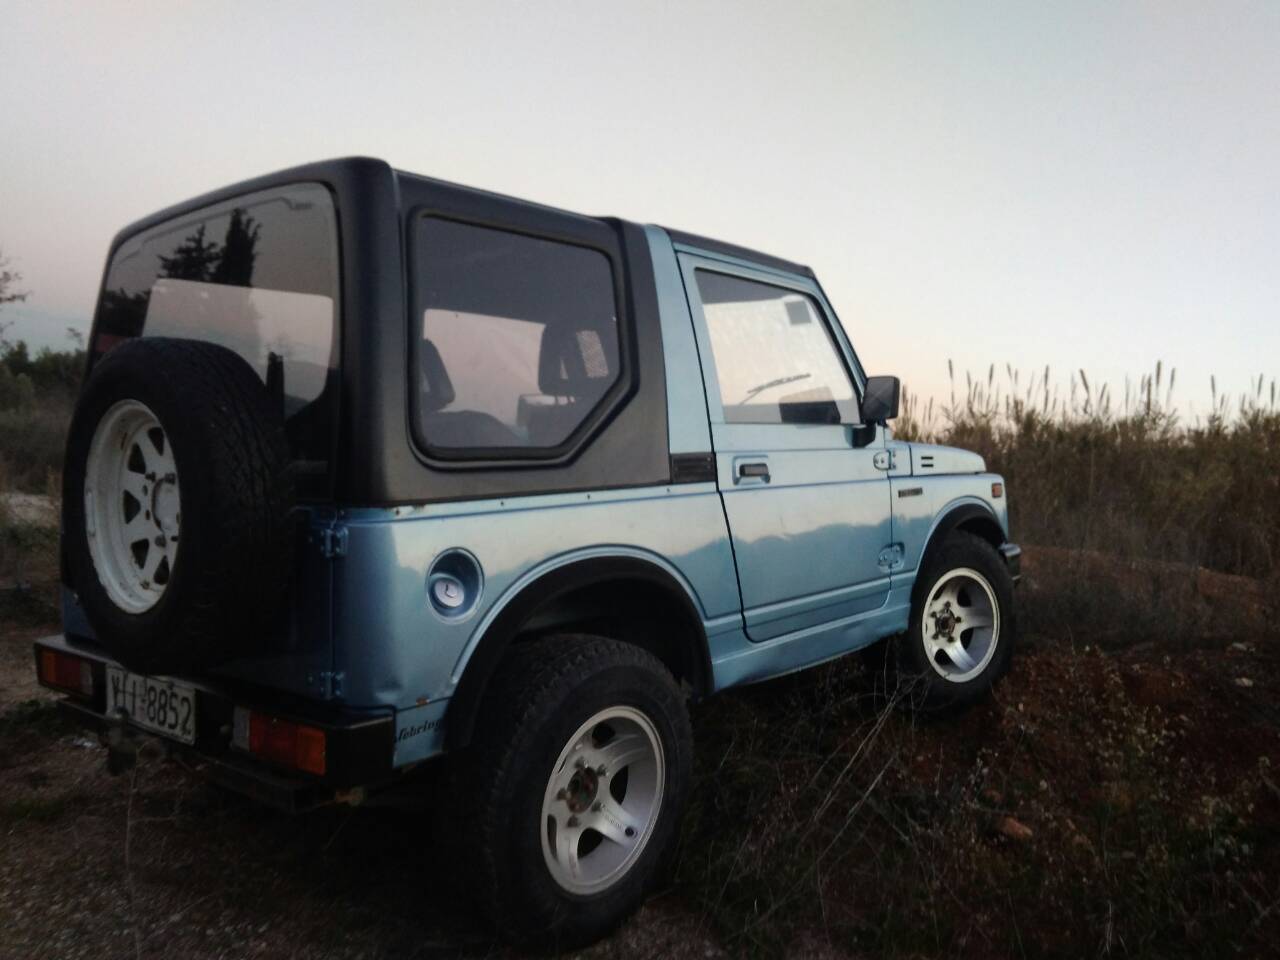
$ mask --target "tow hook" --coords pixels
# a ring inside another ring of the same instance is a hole
[[[161,740],[139,738],[126,729],[122,721],[114,722],[99,737],[100,743],[107,748],[107,769],[109,774],[117,776],[127,773],[135,767],[140,753],[150,745],[153,754],[157,752],[162,756],[170,754],[167,745]]]

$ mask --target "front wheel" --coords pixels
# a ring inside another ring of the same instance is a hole
[[[674,679],[661,663],[639,647],[600,637],[559,636],[517,645],[499,669],[483,705],[476,736],[463,762],[454,802],[468,808],[480,843],[473,880],[491,921],[507,940],[561,950],[582,945],[605,934],[637,907],[673,852],[691,777],[692,737],[686,706]]]
[[[989,543],[972,535],[958,531],[948,537],[921,570],[914,588],[909,631],[891,642],[900,685],[908,704],[925,709],[964,707],[985,697],[1010,665],[1015,637],[1013,582],[1000,556]]]

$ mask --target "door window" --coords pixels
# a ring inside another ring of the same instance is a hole
[[[713,355],[725,420],[729,423],[776,424],[780,423],[833,424],[859,422],[858,404],[851,381],[817,303],[807,294],[778,286],[698,268],[695,274]]]

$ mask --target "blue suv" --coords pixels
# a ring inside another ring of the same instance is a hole
[[[972,452],[893,439],[899,381],[868,376],[810,268],[672,229],[574,214],[395,170],[359,157],[291,169],[201,196],[128,226],[112,242],[91,334],[87,376],[67,444],[62,532],[64,634],[35,644],[37,674],[79,721],[100,731],[112,769],[127,767],[142,737],[194,758],[210,778],[288,810],[363,800],[445,754],[449,787],[439,804],[481,902],[506,937],[566,946],[597,938],[637,905],[672,853],[689,788],[693,746],[687,704],[721,690],[797,670],[875,644],[912,705],[930,710],[960,707],[985,695],[1011,662],[1019,549],[1009,541],[1004,483]]]

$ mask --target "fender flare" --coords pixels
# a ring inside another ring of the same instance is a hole
[[[539,608],[583,587],[620,581],[637,581],[656,585],[674,600],[683,612],[695,636],[695,649],[689,652],[690,682],[697,696],[705,695],[710,689],[712,670],[704,622],[690,587],[659,563],[641,556],[611,554],[581,557],[559,564],[516,589],[482,630],[470,652],[454,671],[460,671],[447,713],[445,737],[447,751],[459,750],[470,742],[488,684],[508,648],[522,627]]]
[[[974,500],[963,500],[946,506],[927,536],[915,571],[917,575],[925,566],[938,546],[953,532],[966,524],[974,527],[977,534],[999,549],[1008,539],[994,511],[984,503]]]

